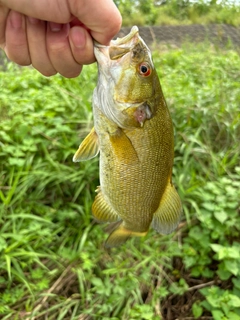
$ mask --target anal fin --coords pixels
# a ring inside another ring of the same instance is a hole
[[[92,206],[92,213],[95,218],[98,222],[114,222],[119,220],[120,219],[118,215],[114,209],[108,204],[104,198],[100,188],[99,186],[97,190],[95,190],[99,193],[96,196]]]
[[[86,137],[82,142],[79,147],[73,158],[73,162],[78,162],[88,160],[93,158],[97,155],[99,151],[99,147],[98,138],[97,134],[94,128],[95,127],[93,127],[89,134]]]
[[[154,214],[152,222],[152,227],[157,231],[160,233],[164,234],[168,234],[172,232],[177,226],[180,220],[182,212],[182,206],[180,198],[175,188],[171,182],[169,181],[167,186],[161,199],[160,204],[157,210]]]

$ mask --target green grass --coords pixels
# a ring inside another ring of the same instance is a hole
[[[92,125],[91,102],[92,92],[97,80],[96,66],[87,66],[79,78],[70,80],[57,76],[46,78],[29,68],[18,68],[11,64],[7,64],[7,71],[0,73],[0,239],[0,312],[2,319],[160,319],[173,319],[178,318],[212,316],[214,320],[240,319],[240,265],[239,260],[240,220],[239,213],[240,185],[239,145],[240,137],[240,115],[239,111],[240,91],[240,58],[237,52],[230,49],[221,51],[206,44],[193,47],[189,44],[180,49],[168,50],[161,48],[154,52],[154,59],[175,126],[175,149],[174,182],[183,201],[184,213],[179,229],[169,236],[161,236],[152,230],[145,239],[131,240],[121,247],[108,252],[103,250],[103,243],[107,236],[102,225],[94,224],[91,215],[91,206],[98,181],[98,163],[96,159],[78,164],[72,163],[72,157],[85,133],[89,131]]]
[[[114,0],[123,16],[123,26],[142,25],[178,25],[201,24],[210,24],[214,23],[225,24],[229,24],[235,26],[240,26],[240,8],[239,3],[231,4],[227,1],[221,1],[221,3],[217,3],[216,1],[198,1],[172,0],[168,0],[161,5],[157,5],[155,0],[139,0],[136,4],[136,0]]]

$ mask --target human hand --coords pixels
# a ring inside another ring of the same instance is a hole
[[[65,77],[70,78],[78,76],[82,69],[82,65],[91,63],[95,61],[93,50],[93,39],[102,44],[107,44],[119,30],[121,26],[121,15],[112,0],[40,0],[0,0],[0,46],[6,53],[9,59],[20,65],[31,65],[45,76],[49,76],[59,73]]]

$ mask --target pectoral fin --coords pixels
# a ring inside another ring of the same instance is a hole
[[[139,160],[139,159],[136,151],[133,146],[131,141],[123,131],[123,130],[119,128],[116,132],[115,134],[110,134],[110,139],[111,145],[118,160],[127,164],[133,164],[140,161]]]
[[[169,182],[165,190],[160,203],[159,207],[155,213],[154,214],[152,223],[152,227],[157,231],[160,233],[164,234],[168,234],[172,232],[177,226],[179,222],[181,216],[182,210],[182,206],[180,198],[176,190],[170,181]]]
[[[98,138],[97,133],[96,133],[94,128],[92,128],[92,129],[85,139],[83,140],[73,158],[73,162],[78,162],[88,160],[95,157],[98,154],[99,150]]]
[[[108,204],[104,198],[100,188],[99,186],[97,190],[98,193],[95,198],[94,202],[92,206],[92,213],[95,218],[98,222],[114,222],[120,219],[118,215],[112,207]]]
[[[140,236],[144,236],[148,233],[146,232],[136,232],[126,229],[123,225],[123,223],[121,223],[109,236],[105,243],[105,248],[108,248],[117,247],[121,245],[127,241],[130,237],[135,236],[142,237]]]

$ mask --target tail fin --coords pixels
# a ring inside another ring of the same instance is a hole
[[[109,236],[105,243],[105,248],[110,248],[119,246],[126,242],[130,237],[135,236],[144,236],[148,233],[146,232],[136,232],[129,230],[124,227],[122,223],[114,230],[113,231]]]

